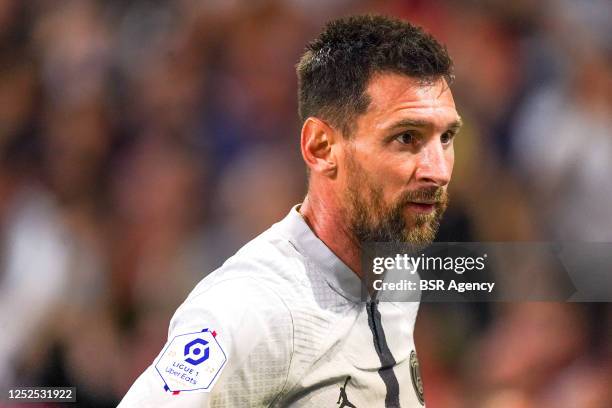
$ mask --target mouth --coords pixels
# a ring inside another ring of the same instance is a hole
[[[407,204],[407,208],[414,212],[427,214],[432,212],[436,209],[436,204],[435,200],[430,202],[410,202]]]

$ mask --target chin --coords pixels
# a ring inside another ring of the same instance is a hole
[[[426,246],[432,243],[435,239],[437,231],[437,228],[433,228],[433,226],[428,221],[428,223],[413,227],[408,229],[405,234],[405,242],[409,244],[421,247]]]

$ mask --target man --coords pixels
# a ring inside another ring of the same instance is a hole
[[[241,249],[220,268],[199,283],[171,320],[168,342],[151,366],[139,377],[120,406],[193,407],[330,407],[339,404],[358,407],[418,407],[424,404],[413,339],[418,303],[377,302],[373,292],[362,302],[360,254],[363,243],[374,241],[425,243],[432,241],[447,203],[446,187],[450,179],[454,160],[453,139],[461,123],[448,86],[451,76],[451,62],[444,48],[422,30],[405,22],[376,16],[362,16],[332,21],[308,47],[297,67],[299,83],[299,109],[302,120],[301,151],[309,170],[309,193],[302,204],[293,208],[285,218]]]

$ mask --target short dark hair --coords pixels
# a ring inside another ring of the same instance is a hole
[[[370,102],[365,90],[372,75],[379,72],[390,72],[402,74],[429,83],[441,78],[445,78],[449,84],[452,79],[452,62],[445,47],[422,29],[405,21],[378,15],[363,15],[338,19],[329,22],[319,36],[309,43],[297,66],[299,115],[303,123],[309,116],[315,116],[328,121],[334,126],[340,128],[346,137],[353,131],[351,124],[357,115],[365,112]]]

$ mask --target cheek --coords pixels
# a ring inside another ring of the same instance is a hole
[[[454,146],[452,146],[448,149],[448,153],[446,156],[447,168],[448,168],[451,175],[452,175],[454,164],[455,157],[454,150]]]
[[[382,160],[382,164],[385,168],[385,177],[382,179],[386,184],[395,189],[404,189],[407,184],[411,184],[415,177],[417,166],[417,162],[416,157],[398,156],[386,160]]]
[[[391,204],[397,200],[398,196],[403,193],[414,178],[416,164],[411,160],[394,160],[383,160],[378,164],[379,168],[379,173],[375,180],[377,184],[383,193],[384,199],[386,203]]]

